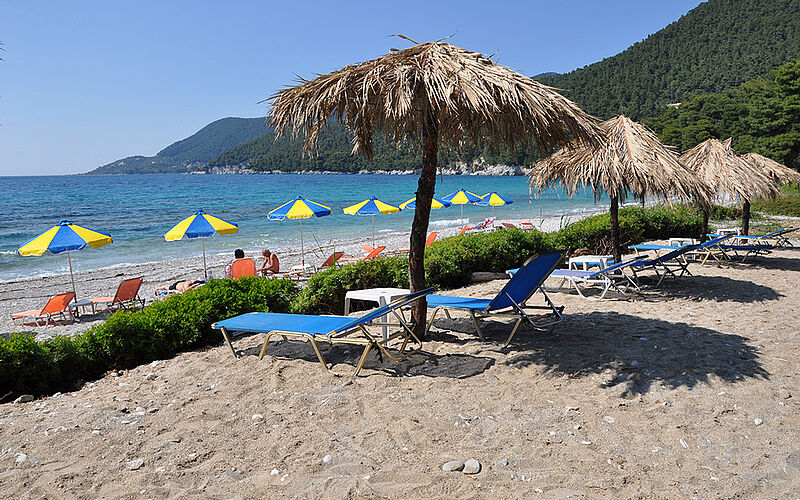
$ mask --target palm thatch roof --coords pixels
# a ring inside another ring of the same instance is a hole
[[[457,149],[466,141],[475,145],[486,141],[491,145],[525,146],[534,144],[547,153],[557,145],[573,140],[586,141],[596,140],[597,128],[592,118],[554,90],[495,62],[485,55],[442,42],[428,42],[392,52],[376,59],[345,67],[309,81],[301,79],[298,85],[280,90],[271,97],[272,105],[268,118],[279,136],[291,128],[294,134],[306,136],[306,152],[314,149],[321,129],[331,119],[345,124],[354,134],[353,152],[372,156],[373,148],[372,138],[377,129],[396,143],[421,138],[423,120],[436,124],[439,143],[443,146]]]
[[[774,160],[756,153],[747,153],[741,156],[747,163],[772,179],[775,183],[779,185],[792,183],[796,183],[800,184],[800,173]]]
[[[637,196],[656,196],[666,200],[673,196],[685,199],[691,198],[704,203],[710,202],[710,191],[696,174],[683,166],[674,150],[660,142],[654,133],[642,125],[624,116],[619,116],[602,123],[603,141],[599,147],[584,146],[563,149],[535,165],[529,174],[531,189],[541,191],[562,181],[571,197],[582,186],[592,187],[596,197],[604,190],[610,197],[623,200],[629,192]]]
[[[777,197],[781,193],[776,185],[769,177],[750,167],[748,163],[736,154],[730,144],[730,138],[724,142],[712,138],[701,143],[684,153],[681,157],[682,162],[697,173],[715,194],[724,193],[749,201],[754,196],[769,198]]]

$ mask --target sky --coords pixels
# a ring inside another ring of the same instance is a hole
[[[130,155],[153,155],[176,140],[184,139],[215,119],[231,116],[258,117],[267,115],[267,106],[258,102],[302,77],[333,71],[343,66],[381,56],[391,48],[406,48],[410,43],[390,35],[400,33],[421,43],[453,35],[448,41],[468,49],[494,55],[493,59],[530,76],[544,72],[566,72],[612,56],[669,24],[699,4],[699,0],[640,0],[416,1],[395,2],[365,1],[147,1],[121,2],[0,0],[0,147],[0,175],[46,175],[81,173]]]

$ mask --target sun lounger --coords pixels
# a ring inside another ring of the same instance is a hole
[[[758,243],[754,244],[722,244],[718,246],[724,251],[732,251],[736,257],[741,257],[741,262],[746,262],[749,257],[754,257],[771,253],[771,250],[775,248],[775,246],[764,243]],[[740,253],[744,253],[744,255],[740,255]]]
[[[651,258],[640,259],[632,263],[629,268],[634,274],[634,278],[638,284],[639,273],[648,270],[654,271],[659,280],[655,286],[658,287],[667,276],[679,277],[685,275],[691,275],[688,269],[689,262],[686,258],[686,254],[697,249],[701,245],[686,245],[677,248],[665,254]]]
[[[733,238],[738,244],[745,245],[762,244],[774,247],[793,247],[792,242],[785,236],[791,233],[800,230],[800,226],[799,228],[784,228],[761,236],[741,235],[737,235]],[[709,236],[713,237],[718,235],[713,234],[709,234]]]
[[[729,234],[727,235],[718,235],[712,239],[700,244],[695,244],[697,248],[685,254],[684,260],[693,257],[700,261],[704,265],[710,257],[719,262],[723,259],[730,259],[721,243],[729,238],[735,237]],[[677,248],[681,248],[689,244],[677,245],[647,244],[638,244],[628,247],[636,251],[636,255],[641,255],[640,252],[645,251],[655,251],[656,258],[660,256],[661,252],[671,252]]]
[[[248,258],[241,258],[234,261],[231,266],[231,277],[234,279],[238,279],[244,276],[256,276],[256,267],[255,263],[252,259]]]
[[[623,272],[624,268],[631,266],[634,262],[647,257],[642,255],[595,271],[568,269],[556,269],[550,274],[550,278],[556,278],[561,280],[557,288],[561,288],[566,283],[575,288],[580,297],[590,300],[602,300],[608,292],[612,288],[620,293],[626,293],[631,286],[639,291],[639,287],[634,279]],[[602,288],[599,296],[585,296],[583,288],[598,285]],[[512,278],[517,269],[506,271]]]
[[[429,247],[436,239],[438,234],[435,230],[428,235],[426,240],[425,247]],[[401,248],[394,252],[388,253],[386,255],[399,255],[408,254],[411,250],[408,248]]]
[[[437,295],[428,295],[427,300],[428,307],[434,309],[426,329],[430,329],[439,310],[453,309],[467,311],[472,319],[479,337],[484,338],[477,319],[484,318],[516,318],[517,320],[504,345],[509,344],[523,321],[539,330],[551,329],[554,325],[562,320],[563,307],[555,307],[542,288],[542,284],[562,259],[564,251],[544,252],[529,259],[514,275],[494,298],[490,299]],[[527,306],[526,301],[538,290],[544,296],[545,306]],[[532,316],[525,312],[525,309],[544,310],[544,313]]]
[[[135,310],[137,306],[144,307],[145,301],[137,295],[143,282],[143,277],[137,277],[124,280],[120,284],[114,296],[102,297],[98,297],[89,299],[94,305],[95,309],[103,309],[107,312],[111,312],[119,309],[131,309]]]
[[[337,262],[344,263],[349,263],[366,260],[371,260],[379,256],[386,248],[385,246],[380,246],[375,248],[364,257],[360,258],[343,257]]]
[[[375,347],[392,360],[399,361],[406,358],[402,355],[410,339],[420,342],[413,333],[412,328],[399,313],[399,309],[428,295],[432,288],[406,295],[357,318],[342,316],[325,316],[254,312],[238,316],[214,323],[211,328],[220,330],[234,357],[239,358],[231,343],[230,333],[234,332],[266,334],[258,359],[263,359],[270,338],[274,335],[310,341],[319,361],[328,372],[329,368],[318,347],[318,342],[327,342],[331,344],[363,345],[364,349],[355,371],[354,375],[358,374],[362,368],[369,352]],[[399,323],[375,323],[384,326],[400,326],[401,330],[384,338],[380,334],[374,335],[367,330],[367,325],[377,319],[391,314],[397,319]],[[388,343],[400,339],[402,344],[393,352],[388,349]]]
[[[55,296],[49,299],[42,309],[31,310],[12,313],[11,316],[13,324],[43,326],[54,323],[58,320],[63,321],[74,321],[74,317],[69,306],[76,297],[74,292],[67,292]]]

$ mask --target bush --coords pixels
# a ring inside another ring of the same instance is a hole
[[[800,217],[800,195],[794,194],[787,194],[774,200],[756,199],[751,202],[751,210],[759,212],[774,215]]]
[[[425,260],[426,279],[429,285],[439,288],[451,288],[465,285],[470,282],[472,273],[478,271],[501,272],[518,267],[532,255],[552,248],[549,236],[539,231],[522,231],[518,229],[505,229],[487,233],[467,234],[444,239],[433,243],[426,251]]]
[[[39,343],[29,334],[11,334],[8,339],[0,340],[0,396],[23,393],[40,394],[73,388],[78,381],[92,379],[111,369],[127,368],[172,355],[180,351],[218,343],[221,337],[209,327],[213,322],[247,312],[260,311],[288,312],[299,291],[297,285],[287,280],[267,280],[259,278],[245,278],[238,280],[213,280],[202,287],[155,303],[137,312],[119,311],[105,321],[74,337],[56,337]]]
[[[301,292],[291,309],[293,313],[316,314],[343,314],[345,295],[347,291],[370,288],[386,287],[409,288],[408,261],[406,257],[390,257],[357,262],[349,265],[332,267],[311,277],[306,288]]]

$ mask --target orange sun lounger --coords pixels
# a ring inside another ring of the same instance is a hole
[[[41,310],[31,310],[13,313],[10,315],[14,324],[43,326],[53,323],[57,320],[68,321],[74,321],[74,317],[69,307],[69,305],[76,297],[74,292],[67,292],[55,296],[49,299],[45,305]],[[27,318],[34,322],[32,323],[26,323]]]
[[[143,277],[137,277],[124,280],[120,284],[114,296],[100,297],[88,299],[93,303],[95,308],[99,307],[109,312],[119,309],[131,309],[135,310],[137,306],[144,307],[145,300],[137,296],[143,281]]]

